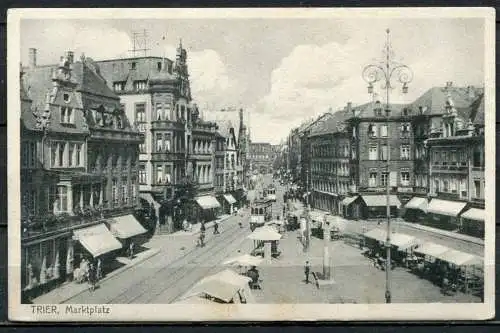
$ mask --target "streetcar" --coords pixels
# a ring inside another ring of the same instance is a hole
[[[271,201],[276,202],[276,189],[275,187],[271,185],[266,190],[266,198]]]
[[[272,219],[272,201],[266,198],[262,199],[257,199],[253,202],[251,206],[250,219],[250,227],[253,232],[257,227],[265,226],[264,224]]]

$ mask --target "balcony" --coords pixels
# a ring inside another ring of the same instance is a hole
[[[435,164],[431,165],[431,170],[432,172],[453,173],[467,173],[468,171],[468,167],[467,165],[459,164],[450,164],[446,165]]]
[[[174,130],[182,130],[186,129],[184,123],[179,121],[180,122],[169,120],[160,120],[158,121],[152,121],[151,124],[151,129],[154,130],[163,130],[167,129]]]
[[[188,159],[191,160],[195,160],[208,161],[212,159],[212,154],[208,153],[190,153]]]
[[[214,188],[214,184],[211,182],[207,183],[204,183],[198,184],[198,190],[210,190]]]
[[[413,188],[413,192],[416,194],[427,194],[428,192],[428,188],[424,186],[414,186]]]
[[[484,172],[485,170],[485,166],[473,166],[472,169],[473,172]]]
[[[134,202],[129,202],[131,203],[121,205],[120,207],[110,207],[96,208],[88,207],[78,214],[74,215],[70,215],[65,213],[57,215],[52,214],[48,214],[40,216],[32,216],[21,222],[22,232],[22,239],[26,240],[38,237],[48,237],[60,233],[69,232],[79,227],[89,226],[104,222],[108,219],[114,217],[133,213],[137,206]]]
[[[184,151],[179,152],[165,151],[163,152],[153,152],[151,155],[151,160],[154,161],[166,161],[179,160],[183,160],[185,155]]]

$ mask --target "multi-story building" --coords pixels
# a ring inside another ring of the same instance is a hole
[[[427,222],[443,228],[458,229],[475,236],[484,237],[484,226],[485,152],[484,129],[484,99],[482,94],[466,107],[457,109],[450,93],[444,104],[445,112],[439,127],[431,128],[430,138],[426,140],[429,156],[429,195],[431,199],[427,207],[428,217]]]
[[[187,53],[180,43],[177,52],[175,62],[162,57],[140,57],[98,61],[101,73],[110,88],[119,95],[127,116],[134,120],[133,125],[145,135],[145,141],[140,147],[139,175],[141,198],[155,209],[159,228],[169,232],[174,231],[173,215],[180,211],[182,216],[186,215],[179,206],[179,199],[177,193],[181,191],[187,177],[192,178],[196,182],[200,182],[198,189],[205,194],[213,193],[209,184],[213,176],[213,160],[209,160],[209,156],[213,156],[213,143],[215,132],[214,124],[201,119],[198,108],[192,101],[187,61]],[[214,198],[209,198],[208,201],[215,205]]]
[[[322,210],[337,214],[341,211],[341,203],[344,197],[348,194],[352,180],[350,164],[350,139],[348,133],[348,129],[344,122],[349,114],[342,110],[332,114],[321,123],[313,127],[309,136],[311,161],[311,202],[313,207]]]
[[[220,121],[218,124],[220,134],[223,138],[223,165],[221,178],[222,182],[222,187],[219,193],[219,202],[222,202],[223,210],[226,214],[232,213],[236,207],[237,200],[235,198],[235,192],[242,189],[242,178],[240,178],[242,173],[241,162],[237,147],[237,140],[234,126],[233,126],[231,121]]]
[[[272,172],[272,162],[271,158],[272,154],[271,145],[270,143],[257,143],[251,142],[249,146],[250,149],[248,157],[249,157],[252,170],[257,171],[263,174],[270,173]]]
[[[136,235],[145,231],[133,215],[138,206],[138,172],[139,146],[144,140],[143,135],[132,128],[116,94],[107,87],[97,64],[90,59],[82,56],[80,62],[75,62],[73,52],[67,52],[58,65],[36,66],[36,49],[30,49],[30,64],[25,69],[22,86],[29,88],[21,91],[22,110],[21,119],[21,179],[23,211],[22,216],[22,294],[34,294],[47,289],[70,276],[82,257],[101,257],[120,249]],[[88,237],[93,237],[94,241],[87,242]]]

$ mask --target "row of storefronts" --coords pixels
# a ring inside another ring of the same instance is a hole
[[[92,261],[101,260],[103,269],[113,267],[112,261],[121,256],[126,256],[131,243],[136,244],[132,248],[138,249],[146,230],[137,220],[132,213],[93,221],[88,223],[83,222],[64,232],[58,232],[51,235],[47,233],[24,238],[22,244],[21,287],[24,300],[28,300],[51,289],[64,282],[73,279],[73,273],[80,265],[83,260]]]

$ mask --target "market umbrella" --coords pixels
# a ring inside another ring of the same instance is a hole
[[[224,265],[235,265],[233,264],[244,266],[259,266],[263,260],[263,259],[247,254],[246,254],[231,258],[223,262]]]
[[[281,239],[282,235],[277,232],[276,229],[270,226],[264,226],[262,227],[256,228],[253,233],[248,236],[248,238],[253,240],[268,241],[276,241]]]

